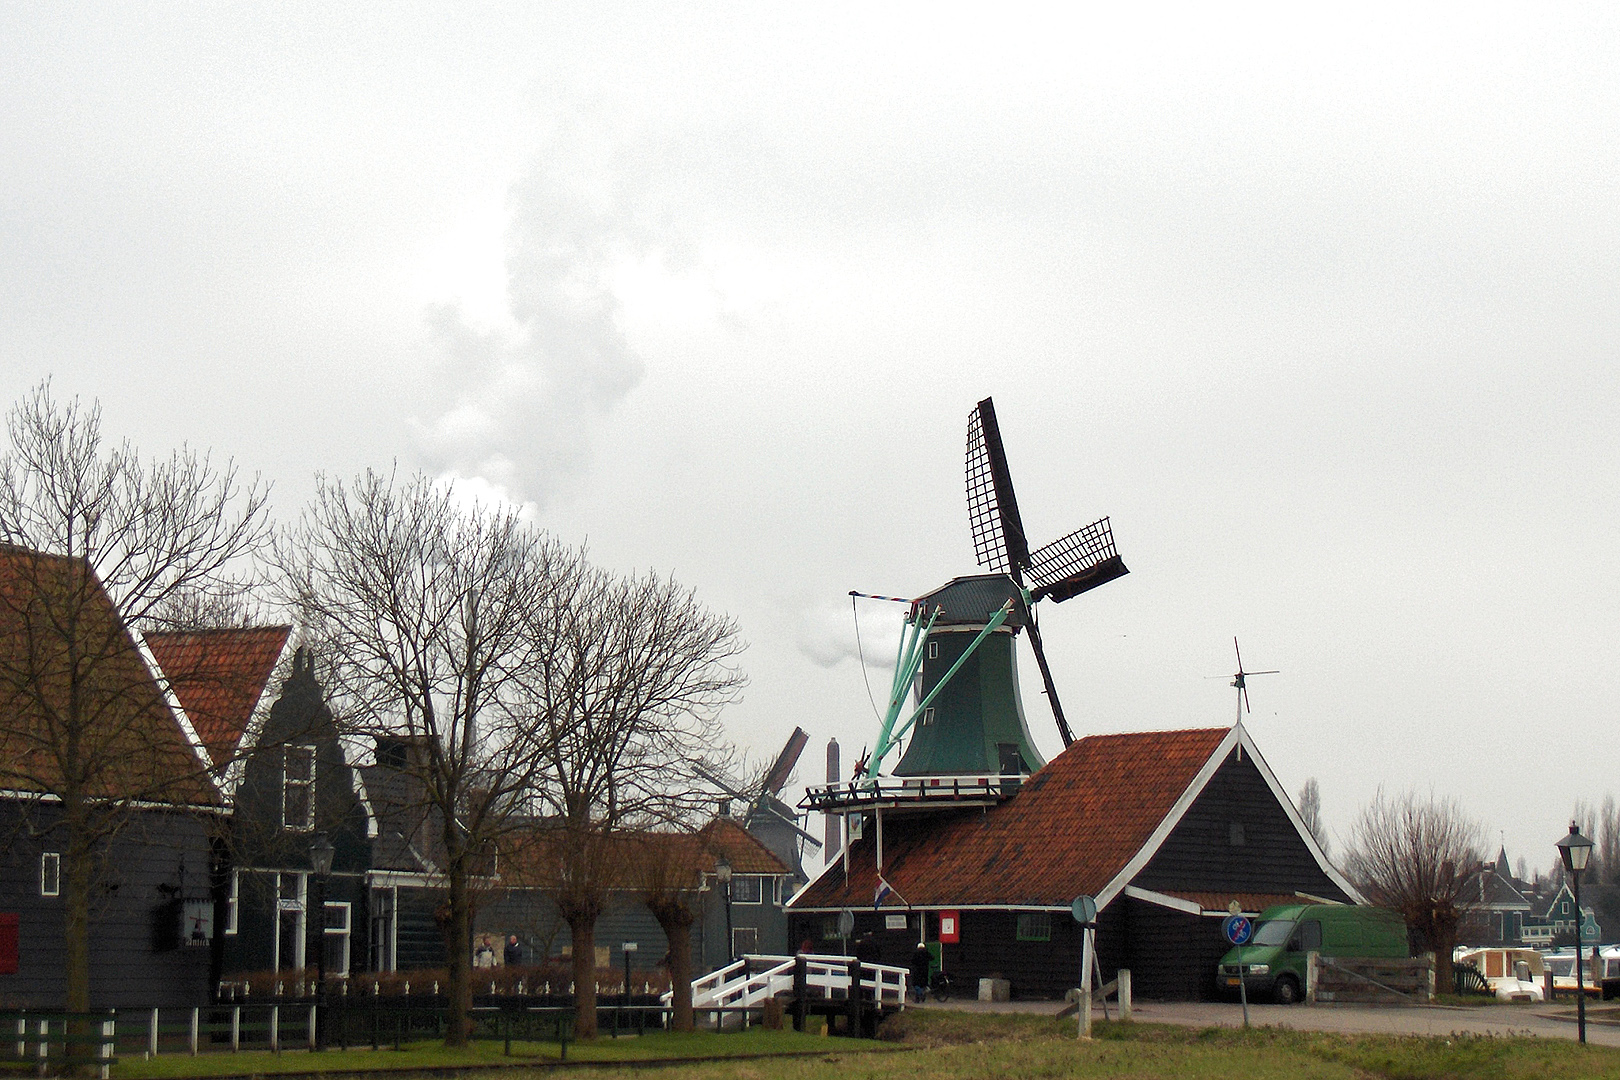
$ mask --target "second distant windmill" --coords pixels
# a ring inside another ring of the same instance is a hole
[[[1237,690],[1237,701],[1236,722],[1241,722],[1243,715],[1250,710],[1246,679],[1251,676],[1281,673],[1280,670],[1249,671],[1244,668],[1238,643],[1238,639],[1234,636],[1234,649],[1237,659],[1238,669],[1231,677],[1231,686]]]

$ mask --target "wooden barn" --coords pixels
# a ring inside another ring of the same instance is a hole
[[[1098,909],[1097,949],[1104,975],[1129,967],[1139,997],[1190,1000],[1214,994],[1214,968],[1226,947],[1219,925],[1233,903],[1249,915],[1302,896],[1337,902],[1361,902],[1352,885],[1329,863],[1241,723],[1233,727],[1104,735],[1082,738],[1027,778],[987,786],[975,805],[927,805],[937,779],[886,782],[863,789],[859,803],[844,803],[860,821],[858,838],[789,904],[791,937],[838,951],[838,914],[854,912],[856,938],[870,935],[884,963],[905,964],[919,941],[938,944],[942,968],[954,978],[1005,977],[1016,997],[1053,997],[1078,984],[1082,933],[1069,911],[1076,896],[1094,896]]]

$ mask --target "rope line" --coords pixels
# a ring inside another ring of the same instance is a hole
[[[854,620],[857,647],[863,678],[871,707],[875,717],[881,723],[882,715],[876,706],[875,699],[868,677],[861,638],[859,625],[857,597],[861,595],[851,590],[852,613]]]

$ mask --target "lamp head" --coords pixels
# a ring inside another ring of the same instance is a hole
[[[1575,873],[1583,872],[1587,867],[1594,844],[1591,840],[1581,834],[1576,823],[1572,821],[1567,835],[1557,842],[1560,855],[1566,870]]]
[[[715,867],[716,878],[722,884],[729,885],[732,878],[732,867],[729,861],[723,855],[717,857]]]
[[[312,839],[309,849],[309,855],[312,869],[317,874],[324,875],[330,872],[335,851],[335,847],[325,833],[319,833]]]

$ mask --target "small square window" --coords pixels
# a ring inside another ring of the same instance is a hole
[[[924,726],[929,726],[934,723],[935,715],[935,708],[931,706],[926,708],[920,723]]]
[[[1049,912],[1021,912],[1017,914],[1016,939],[1020,941],[1049,941],[1051,937],[1051,921]]]
[[[929,641],[927,656],[929,660],[938,659],[939,655],[939,643],[936,641]]]
[[[735,927],[733,931],[732,951],[734,956],[758,953],[758,932],[757,928],[741,927]]]
[[[1228,837],[1229,845],[1235,847],[1244,846],[1246,842],[1245,830],[1242,822],[1237,821],[1229,822]]]
[[[762,902],[763,892],[763,877],[754,875],[737,875],[732,878],[730,885],[730,899],[733,904],[758,904]]]
[[[40,896],[55,897],[60,895],[60,854],[56,852],[45,852],[41,854],[40,871]]]

